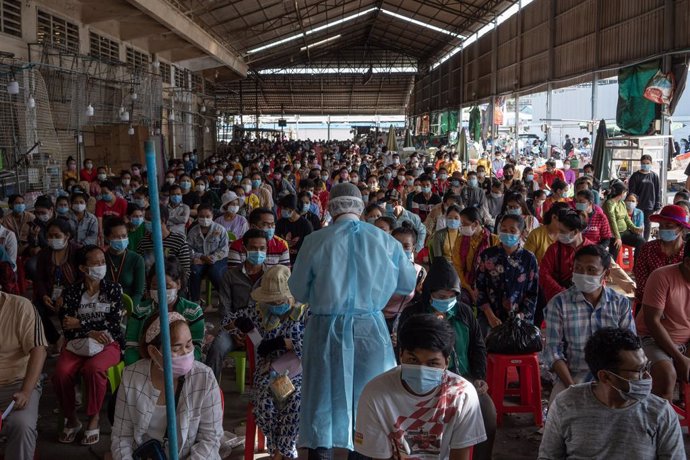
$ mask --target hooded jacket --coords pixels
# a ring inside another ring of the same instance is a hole
[[[457,294],[457,304],[445,315],[445,319],[449,322],[456,334],[455,350],[459,360],[468,364],[468,369],[457,369],[457,363],[451,357],[450,370],[472,380],[479,379],[484,380],[486,376],[486,349],[482,334],[471,307],[460,301],[461,288],[459,278],[453,266],[443,257],[434,257],[422,289],[422,293],[419,300],[405,309],[401,315],[400,326],[413,315],[427,313],[438,313],[431,305],[431,293],[440,290],[454,290]],[[457,338],[466,337],[465,342],[461,343]],[[460,334],[463,328],[465,333]]]

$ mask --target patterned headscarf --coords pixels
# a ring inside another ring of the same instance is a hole
[[[147,330],[145,336],[145,342],[148,344],[152,342],[154,338],[159,335],[161,330],[161,326],[160,317],[157,317],[151,324]],[[168,312],[168,323],[169,325],[177,321],[186,321],[184,317],[180,313],[176,312]]]

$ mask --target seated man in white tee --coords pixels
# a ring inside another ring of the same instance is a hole
[[[621,459],[630,460],[657,459],[686,460],[682,435],[677,416],[668,402],[652,394],[652,379],[649,373],[649,362],[646,357],[639,338],[629,329],[601,328],[592,335],[585,346],[585,359],[596,381],[571,386],[556,397],[549,411],[538,456],[539,460],[582,459]]]
[[[470,458],[470,448],[486,439],[477,393],[472,384],[463,378],[447,370],[455,339],[454,333],[448,323],[430,313],[411,316],[397,331],[401,365],[375,378],[365,386],[358,403],[354,446],[359,454],[375,459],[439,459],[466,460]]]

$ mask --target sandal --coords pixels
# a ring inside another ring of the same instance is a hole
[[[75,427],[68,427],[65,421],[65,425],[62,432],[59,437],[58,440],[60,443],[69,444],[73,443],[78,433],[82,430],[83,426],[81,423]]]
[[[92,430],[84,430],[84,436],[81,441],[81,445],[87,446],[90,445],[94,445],[98,443],[100,439],[100,427]],[[91,441],[87,440],[91,439]]]

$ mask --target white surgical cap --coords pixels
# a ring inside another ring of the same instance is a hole
[[[328,210],[331,215],[335,218],[340,215],[350,213],[358,215],[361,215],[364,209],[364,204],[360,190],[354,184],[348,183],[340,183],[332,187],[329,195]]]

